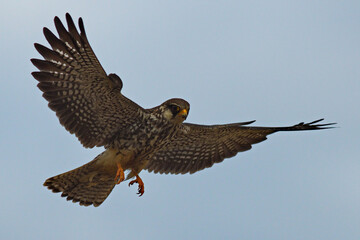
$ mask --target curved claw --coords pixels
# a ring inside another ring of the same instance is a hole
[[[136,174],[136,179],[129,182],[128,187],[129,185],[129,187],[135,183],[138,183],[139,187],[138,185],[138,193],[136,193],[140,196],[139,197],[143,195],[144,193],[144,184],[141,178],[137,175]]]

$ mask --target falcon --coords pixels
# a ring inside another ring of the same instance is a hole
[[[76,27],[71,16],[66,13],[67,30],[59,18],[55,16],[54,21],[58,36],[54,35],[47,27],[43,29],[44,36],[50,45],[51,49],[37,43],[34,44],[36,49],[45,60],[31,59],[31,61],[39,71],[32,72],[32,76],[38,81],[38,88],[43,92],[43,96],[48,102],[49,108],[55,112],[60,122],[70,133],[75,135],[85,148],[90,148],[104,146],[105,150],[93,160],[78,168],[50,178],[45,181],[44,186],[55,192],[62,192],[61,196],[85,206],[99,206],[108,197],[115,185],[130,179],[129,185],[138,184],[138,195],[144,195],[144,184],[139,175],[143,169],[156,173],[177,174],[194,173],[234,156],[239,152],[250,150],[253,144],[266,140],[267,135],[281,131],[296,131],[326,129],[336,123],[318,124],[322,119],[306,123],[301,123],[287,127],[261,127],[247,126],[255,121],[218,125],[198,125],[184,122],[189,113],[190,107],[188,102],[179,98],[169,99],[155,108],[145,109],[126,97],[121,92],[124,83],[116,73],[107,75],[94,53],[87,39],[82,18],[78,22],[80,32]]]

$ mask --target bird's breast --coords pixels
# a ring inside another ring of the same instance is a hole
[[[140,154],[142,155],[151,153],[160,148],[170,140],[176,130],[175,126],[165,121],[160,121],[157,119],[151,118],[146,121],[130,125],[125,131],[118,133],[113,143],[108,147],[121,150],[125,149],[133,151],[136,155]]]

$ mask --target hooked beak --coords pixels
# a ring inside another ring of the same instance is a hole
[[[185,109],[184,109],[180,111],[178,115],[179,115],[184,119],[186,119],[188,114],[188,111]]]

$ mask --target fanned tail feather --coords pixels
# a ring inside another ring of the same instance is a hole
[[[100,165],[96,164],[97,161],[101,154],[90,162],[78,168],[50,178],[45,181],[44,186],[56,193],[58,192],[62,192],[61,196],[66,198],[68,200],[72,200],[72,202],[79,202],[80,205],[88,206],[93,205],[96,207],[102,204],[102,203],[108,196],[111,192],[115,185],[114,176],[115,178],[115,172],[110,172],[105,169]]]

